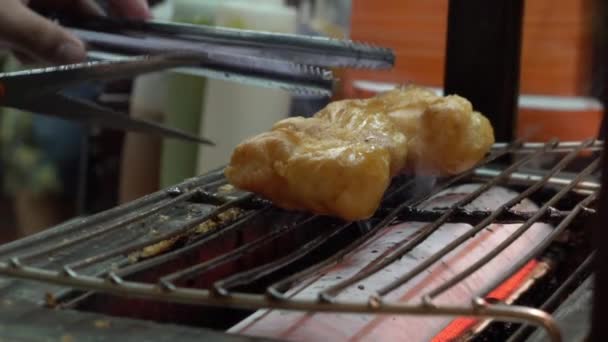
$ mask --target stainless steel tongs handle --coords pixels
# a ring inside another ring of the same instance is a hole
[[[229,28],[154,21],[146,22],[107,18],[95,18],[74,24],[73,28],[103,32],[152,37],[162,37],[194,43],[204,43],[219,47],[236,47],[248,55],[280,60],[286,60],[296,63],[328,67],[387,69],[393,67],[395,60],[394,53],[389,49],[352,41],[321,37],[234,29]]]
[[[179,51],[201,56],[202,60],[197,70],[205,76],[252,84],[267,87],[277,87],[293,92],[330,95],[333,89],[333,78],[331,72],[325,68],[333,67],[370,68],[380,69],[389,68],[394,64],[394,55],[391,50],[345,40],[214,27],[160,22],[144,22],[105,18],[93,18],[85,20],[64,23],[88,44],[93,51],[123,55],[146,55]]]
[[[76,29],[72,31],[88,44],[90,49],[93,53],[97,52],[114,54],[122,56],[151,55],[165,54],[176,51],[200,58],[199,62],[191,71],[208,77],[272,88],[279,88],[296,93],[309,93],[329,96],[333,89],[333,78],[330,71],[317,67],[298,64],[283,60],[275,60],[248,55],[244,52],[235,51],[235,49],[224,49],[202,43],[198,44],[162,37],[143,37]]]

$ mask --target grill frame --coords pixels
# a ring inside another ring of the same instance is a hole
[[[219,281],[209,290],[178,286],[173,283],[178,277],[163,277],[155,284],[124,280],[126,272],[116,271],[103,272],[95,276],[78,273],[80,269],[178,235],[237,205],[253,202],[256,209],[224,227],[212,231],[190,245],[125,267],[130,273],[159,263],[169,257],[183,255],[185,249],[197,248],[231,229],[236,229],[261,211],[268,210],[269,204],[248,193],[235,199],[223,199],[207,191],[224,182],[220,171],[190,180],[174,188],[151,195],[130,204],[87,218],[80,219],[33,237],[0,247],[0,274],[11,277],[40,281],[82,290],[104,292],[109,294],[179,303],[249,309],[275,309],[305,311],[380,314],[403,314],[477,317],[532,325],[543,328],[554,341],[561,341],[561,334],[552,317],[544,311],[528,307],[488,303],[482,298],[475,298],[469,306],[446,306],[434,304],[430,296],[424,296],[421,304],[390,303],[375,295],[362,302],[336,301],[329,291],[323,291],[317,300],[300,300],[287,298],[280,292],[297,280],[332,265],[394,221],[402,211],[407,211],[448,187],[471,177],[483,177],[486,164],[507,155],[524,155],[496,176],[490,177],[482,188],[442,213],[438,219],[427,225],[436,229],[455,215],[472,216],[461,208],[493,185],[500,185],[501,180],[511,180],[510,176],[520,167],[541,154],[569,151],[559,164],[539,180],[529,176],[530,191],[524,193],[528,195],[548,185],[561,188],[561,192],[578,191],[587,197],[569,212],[553,213],[555,219],[561,222],[550,236],[504,275],[505,280],[518,270],[517,265],[522,265],[542,252],[576,218],[594,214],[588,207],[595,199],[599,184],[590,181],[577,189],[577,181],[584,181],[585,171],[569,182],[555,175],[582,151],[601,151],[603,141],[588,140],[584,142],[565,142],[497,144],[490,155],[475,168],[457,176],[448,178],[430,192],[401,204],[384,215],[383,219],[350,245],[330,258],[268,287],[265,294],[230,292],[229,286],[252,278],[261,271],[268,272],[298,259],[297,256],[314,250],[339,232],[353,227],[357,223],[344,223],[310,241],[292,254],[273,262]],[[97,256],[90,256],[55,270],[32,266],[26,263],[49,253],[68,249],[91,237],[112,232],[195,196],[200,196],[217,205],[217,209],[154,239],[140,242],[120,251],[112,250]],[[535,222],[541,217],[550,217],[549,204],[531,216],[518,216],[504,207],[503,212],[512,214],[507,220]],[[305,217],[293,226],[276,230],[247,245],[260,245],[273,234],[285,234],[307,222],[317,220],[318,216]],[[408,244],[402,251],[406,253],[432,233],[434,229],[428,229],[428,234]],[[485,213],[480,222],[495,223],[501,214]],[[57,244],[41,249],[35,247],[57,237],[62,238]],[[408,182],[386,194],[388,198],[405,189],[412,182]],[[599,158],[584,169],[589,173],[598,169]],[[216,261],[199,263],[193,270],[212,267]],[[181,278],[193,271],[185,269],[176,273]],[[419,271],[433,264],[425,260]],[[88,234],[77,235],[94,227]],[[242,250],[237,250],[234,255],[238,258]],[[569,184],[570,189],[562,187],[564,183]],[[486,227],[478,222],[477,227]],[[355,283],[350,279],[349,286]]]

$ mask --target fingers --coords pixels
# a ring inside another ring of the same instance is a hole
[[[80,62],[86,59],[86,50],[84,44],[68,31],[30,10],[27,6],[28,1],[18,0],[1,0],[3,4],[0,14],[0,41],[6,42],[16,51],[26,56],[31,56],[42,61],[53,63],[73,63]],[[146,0],[109,0],[113,10],[120,16],[135,19],[149,19],[151,15]],[[66,3],[75,4],[86,13],[100,15],[104,12],[90,0],[68,0],[58,1],[46,3],[59,7]]]
[[[35,13],[25,6],[21,1],[15,0],[5,0],[4,9],[0,12],[0,40],[6,41],[16,50],[41,60],[53,63],[74,63],[82,61],[86,58],[86,52],[84,44],[69,32],[63,29],[58,25],[46,19]]]
[[[135,19],[147,19],[151,18],[151,13],[149,9],[148,4],[146,0],[108,0],[109,3],[114,11],[119,15],[126,18]]]
[[[81,12],[89,15],[98,16],[105,16],[106,14],[102,8],[93,0],[83,0],[78,2],[79,8]]]

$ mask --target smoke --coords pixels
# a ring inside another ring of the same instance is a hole
[[[413,185],[411,189],[411,197],[415,199],[422,198],[426,196],[431,193],[437,184],[439,178],[438,173],[439,175],[439,170],[430,170],[427,168],[423,169],[417,166],[411,176],[413,177]]]

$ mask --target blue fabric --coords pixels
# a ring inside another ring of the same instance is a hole
[[[63,189],[64,195],[75,195],[77,190],[79,170],[79,160],[83,136],[85,132],[81,124],[77,122],[62,119],[50,116],[35,114],[32,119],[32,143],[39,149],[46,160],[56,167]],[[94,100],[100,92],[100,87],[92,85],[84,85],[69,91],[65,91],[66,95],[88,100]]]

